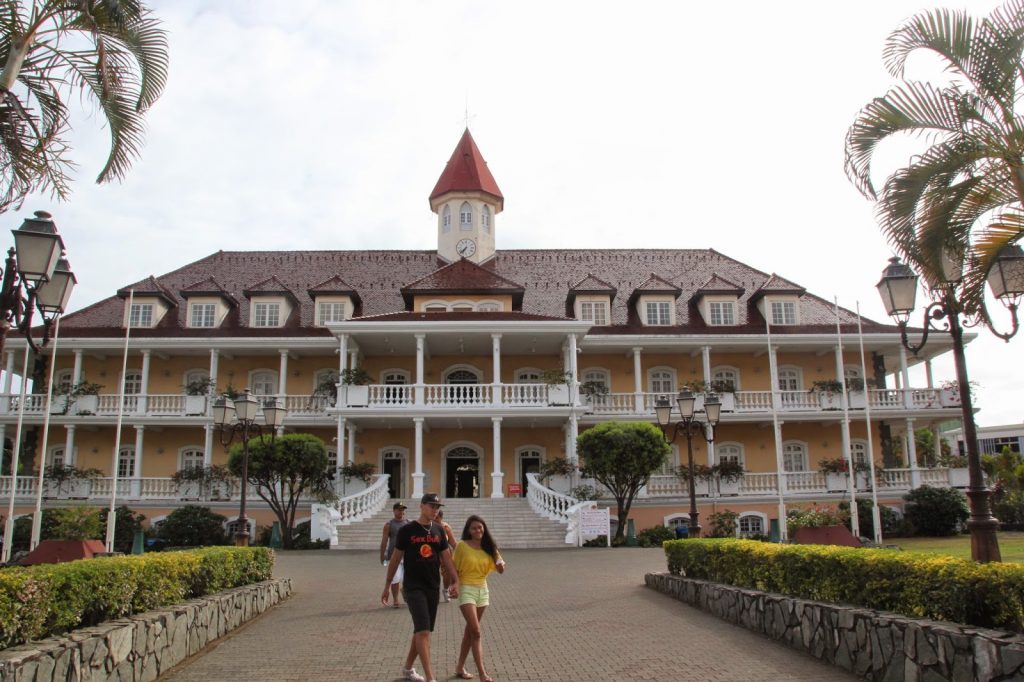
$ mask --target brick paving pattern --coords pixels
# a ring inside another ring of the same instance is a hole
[[[806,655],[726,623],[643,586],[644,573],[665,570],[662,550],[589,548],[581,550],[508,550],[508,573],[490,577],[491,603],[483,619],[484,647],[489,673],[498,681],[667,680],[803,681],[856,679]],[[226,680],[281,681],[334,680],[349,682],[397,680],[411,634],[411,621],[405,609],[382,608],[379,603],[384,574],[375,552],[312,551],[279,553],[275,574],[293,578],[294,596],[161,678],[177,682]],[[452,679],[464,621],[455,604],[441,603],[432,643],[436,679]],[[471,657],[466,669],[476,673]]]

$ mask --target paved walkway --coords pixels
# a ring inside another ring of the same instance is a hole
[[[509,550],[507,573],[490,579],[492,605],[483,619],[484,649],[490,674],[498,681],[657,680],[798,680],[802,681],[855,679],[844,672],[767,639],[728,624],[643,586],[644,573],[665,570],[664,554],[660,549],[590,548],[579,550]],[[348,682],[397,680],[412,630],[407,610],[383,609],[378,602],[384,575],[375,552],[310,551],[279,553],[275,574],[292,577],[295,592],[291,598],[160,679],[177,681],[254,680],[296,681],[337,680]],[[463,622],[455,604],[441,603],[432,645],[437,679],[452,679]]]

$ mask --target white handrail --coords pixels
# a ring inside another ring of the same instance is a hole
[[[527,499],[531,507],[537,513],[547,518],[568,524],[572,520],[568,510],[581,501],[578,499],[552,490],[542,484],[539,475],[531,472],[526,474],[528,481]]]
[[[340,515],[339,525],[349,525],[354,522],[359,521],[374,515],[384,507],[389,497],[388,474],[377,474],[374,481],[365,489],[351,495],[341,498],[333,505]]]

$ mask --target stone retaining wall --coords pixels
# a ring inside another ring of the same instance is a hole
[[[646,585],[728,621],[785,643],[864,678],[874,680],[929,680],[984,681],[1024,679],[1024,639],[1021,635],[936,621],[910,618],[890,613],[799,599],[661,573],[645,575]]]
[[[282,578],[236,588],[183,603],[76,630],[63,637],[53,637],[0,651],[0,681],[37,682],[66,681],[149,681],[289,596],[292,590],[290,578]]]

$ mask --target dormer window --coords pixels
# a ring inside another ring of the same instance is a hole
[[[708,310],[709,313],[708,324],[715,326],[722,326],[735,325],[735,302],[730,300],[728,301],[708,301]]]
[[[253,304],[253,327],[280,327],[280,314],[281,304],[274,302],[258,302]]]
[[[774,325],[793,325],[797,324],[797,308],[796,301],[777,301],[773,300],[771,302],[771,323]]]
[[[216,309],[217,307],[215,303],[191,303],[189,306],[189,326],[195,328],[211,328],[216,326]]]
[[[482,211],[482,225],[484,232],[489,234],[491,229],[491,213],[489,207],[485,205]]]
[[[154,305],[151,303],[132,303],[129,318],[129,326],[133,328],[152,327],[154,323]]]
[[[317,325],[322,326],[331,323],[343,322],[346,318],[346,306],[344,302],[323,301],[317,303]]]
[[[590,321],[596,326],[604,326],[608,324],[608,301],[581,301],[579,304],[580,308],[580,312],[579,316],[581,320]]]
[[[648,326],[668,326],[672,324],[671,315],[671,303],[668,301],[646,301],[645,308],[646,317],[645,321]]]
[[[468,231],[472,229],[472,208],[468,202],[463,202],[463,203],[460,209],[460,231]]]
[[[444,233],[450,232],[451,228],[452,218],[450,206],[446,204],[442,211],[442,229]]]

